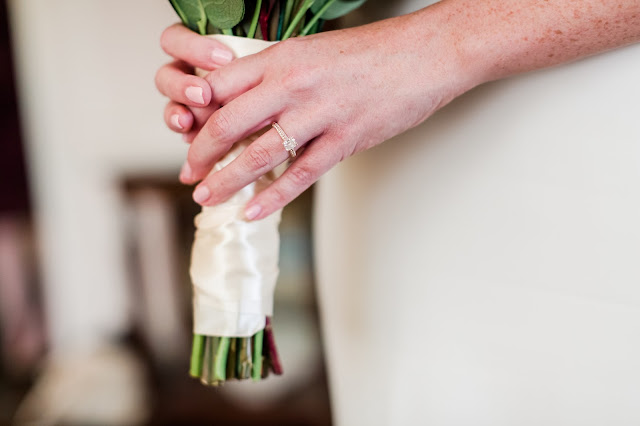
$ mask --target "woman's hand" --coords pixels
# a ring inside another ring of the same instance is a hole
[[[194,66],[210,71],[217,69],[231,62],[233,58],[232,52],[223,44],[210,38],[200,36],[179,24],[175,24],[164,31],[161,38],[161,45],[164,51],[176,59],[161,67],[156,75],[156,85],[159,91],[172,100],[166,106],[164,115],[165,121],[169,128],[185,135],[185,140],[191,141],[215,109],[209,106],[211,99],[211,87],[205,80],[194,75]]]
[[[202,180],[194,192],[194,200],[203,205],[214,205],[223,201],[245,186],[287,160],[289,155],[275,129],[270,130],[253,143],[234,161],[220,171],[210,173],[213,166],[235,143],[275,121],[298,143],[299,154],[283,175],[250,202],[246,210],[247,219],[260,219],[283,207],[310,186],[324,173],[343,159],[376,145],[420,123],[456,96],[472,86],[465,78],[455,52],[440,25],[438,31],[426,29],[424,18],[414,14],[361,27],[288,40],[255,55],[239,59],[210,73],[206,78],[212,90],[204,92],[205,103],[211,98],[210,111],[214,111],[193,141],[180,177],[183,183],[192,184]],[[177,38],[203,39],[195,34],[175,29],[165,34],[165,46],[175,46]],[[186,42],[182,49],[172,50],[175,55],[190,62],[197,49]],[[175,77],[181,94],[184,90],[186,76],[165,70],[167,79]],[[178,104],[171,104],[167,116],[172,117],[174,113],[189,116]],[[167,87],[168,83],[159,80],[159,86]],[[171,98],[180,103],[185,98]]]
[[[586,0],[577,7],[574,0],[559,0],[542,4],[536,0],[444,0],[415,13],[361,27],[288,40],[255,55],[236,60],[211,72],[204,81],[184,74],[191,69],[181,62],[162,70],[157,84],[174,102],[168,106],[167,121],[174,130],[189,132],[189,141],[195,136],[181,174],[182,183],[194,183],[204,178],[194,192],[194,200],[206,206],[219,203],[287,159],[288,155],[277,132],[272,129],[255,141],[233,162],[219,172],[209,173],[212,167],[234,143],[276,120],[300,146],[300,154],[281,177],[249,202],[245,215],[250,219],[260,219],[283,207],[342,159],[378,144],[421,122],[458,95],[480,83],[573,60],[640,40],[640,2],[621,3]],[[174,27],[163,36],[164,48],[175,57],[193,65],[211,69],[222,62],[212,60],[213,42],[179,27]],[[187,87],[202,87],[202,98],[193,103],[186,93]],[[193,116],[179,103],[189,105]]]

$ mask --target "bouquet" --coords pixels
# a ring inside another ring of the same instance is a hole
[[[367,0],[231,0],[169,0],[185,26],[203,35],[212,34],[221,34],[252,38],[256,38],[259,29],[259,38],[266,41],[281,41],[293,36],[302,36],[319,32],[324,21],[335,19],[348,13],[362,5]],[[247,14],[247,9],[253,13]]]
[[[270,372],[279,375],[282,371],[271,324],[274,291],[278,273],[279,226],[281,211],[258,222],[246,222],[243,217],[243,207],[250,199],[276,179],[285,169],[279,167],[243,189],[222,204],[211,207],[204,207],[195,220],[196,228],[190,272],[194,290],[194,332],[190,370],[190,375],[201,380],[206,385],[218,386],[228,380],[252,379],[258,381],[268,376]],[[186,27],[203,35],[220,34],[220,41],[227,44],[238,57],[258,52],[271,44],[295,36],[303,36],[320,32],[325,21],[338,18],[362,5],[367,0],[169,0]],[[256,134],[236,144],[213,168],[219,170],[232,161],[260,134]]]

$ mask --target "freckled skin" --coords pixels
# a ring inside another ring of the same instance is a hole
[[[267,170],[264,167],[254,167],[250,161],[237,160],[222,171],[209,174],[211,167],[241,135],[249,134],[272,121],[290,120],[289,130],[297,134],[308,133],[299,143],[309,148],[291,165],[283,177],[262,192],[249,205],[260,204],[263,210],[258,220],[283,207],[342,159],[386,141],[394,136],[424,121],[437,110],[476,85],[521,73],[571,61],[640,40],[640,0],[445,0],[406,16],[383,20],[369,25],[288,40],[249,58],[239,59],[212,73],[212,91],[224,108],[207,112],[213,114],[193,141],[187,158],[191,167],[190,177],[183,178],[185,184],[205,179],[200,185],[210,187],[213,195],[206,206],[222,201]],[[278,152],[286,159],[288,153],[268,149],[269,138],[254,142],[263,152]],[[192,63],[187,43],[178,57]],[[246,111],[252,111],[253,123],[246,123]],[[171,103],[165,117],[178,112]],[[255,82],[256,86],[239,81],[240,77]],[[277,134],[272,141],[279,146],[281,142]],[[278,99],[277,106],[266,100]],[[165,39],[171,45],[171,32]],[[291,130],[296,122],[302,127]]]
[[[491,0],[487,1],[467,0],[447,0],[437,5],[445,13],[454,3],[456,8],[448,13],[448,21],[458,23],[456,36],[465,48],[469,64],[482,75],[485,81],[494,80],[515,74],[575,60],[590,55],[640,41],[640,0],[544,0]],[[467,19],[460,19],[460,11],[466,12]]]

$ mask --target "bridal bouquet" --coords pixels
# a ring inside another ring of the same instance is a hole
[[[196,228],[190,272],[194,290],[194,330],[190,374],[205,384],[216,386],[232,379],[252,379],[257,381],[267,377],[269,373],[282,374],[270,319],[273,309],[273,294],[278,274],[279,233],[280,211],[258,222],[246,222],[243,217],[243,210],[246,203],[278,177],[284,170],[281,166],[244,188],[224,203],[211,207],[204,207],[195,220]],[[309,35],[321,31],[324,21],[338,18],[360,6],[367,0],[169,0],[185,26],[203,35],[219,34],[218,39],[229,46],[238,57],[258,52],[271,44],[291,37]],[[236,158],[259,135],[255,135],[237,143],[214,167],[218,171]]]
[[[324,20],[331,20],[342,16],[361,6],[367,0],[182,0],[169,0],[180,17],[184,25],[203,35],[212,34],[223,34],[251,38],[259,38],[266,41],[277,41],[284,40],[292,36],[301,36],[315,33],[320,31]]]

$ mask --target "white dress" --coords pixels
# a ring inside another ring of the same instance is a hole
[[[316,267],[334,414],[337,426],[377,425],[560,426],[640,425],[640,78],[640,46],[635,45],[571,64],[484,85],[459,98],[416,129],[343,162],[326,175],[318,185],[315,218]],[[376,18],[415,10],[430,3],[422,1],[372,2],[366,7],[377,9]]]

